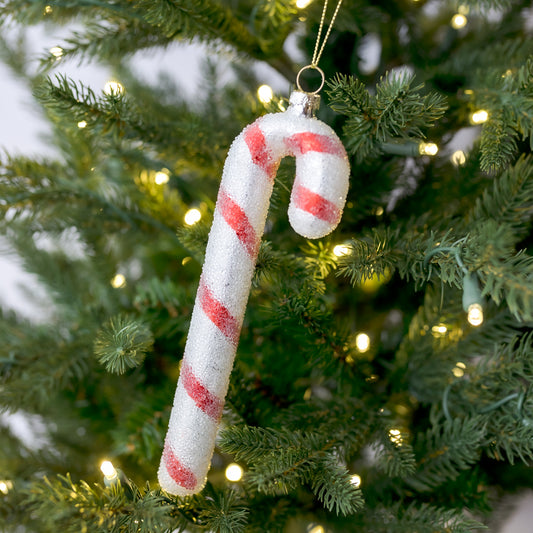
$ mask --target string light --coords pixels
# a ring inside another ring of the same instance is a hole
[[[227,466],[227,467],[225,471],[225,475],[228,480],[233,482],[237,482],[241,480],[243,475],[243,470],[241,466],[236,463],[232,463]]]
[[[104,89],[104,93],[105,93],[109,95],[113,94],[116,95],[122,94],[124,91],[124,86],[120,83],[114,80],[110,80],[105,84]]]
[[[200,221],[201,217],[202,216],[200,211],[196,208],[192,208],[187,211],[184,217],[184,221],[186,225],[191,226],[195,224]]]
[[[77,122],[77,127],[81,129],[85,128],[87,126],[87,122],[84,120]]]
[[[340,245],[336,245],[333,249],[333,254],[337,257],[348,255],[351,251],[349,246],[345,244],[338,244]]]
[[[303,9],[307,7],[312,1],[313,0],[296,0],[296,7],[300,9]]]
[[[419,151],[421,155],[435,156],[438,152],[438,147],[435,143],[431,143],[421,142],[418,147]]]
[[[116,289],[124,287],[126,284],[126,279],[124,275],[120,273],[118,273],[113,277],[111,281],[111,285]]]
[[[274,96],[273,90],[272,89],[269,85],[263,84],[257,90],[257,96],[261,103],[266,104],[270,103],[272,100]]]
[[[465,153],[461,150],[454,151],[450,158],[453,165],[455,166],[459,166],[463,165],[466,161],[466,157]]]
[[[64,52],[62,48],[58,46],[53,46],[55,47],[50,48],[49,52],[55,57],[59,59],[60,58],[62,57],[63,53]]]
[[[100,468],[101,471],[104,475],[104,482],[106,486],[110,486],[118,482],[119,480],[118,472],[113,465],[109,460],[105,460],[101,463]]]
[[[473,303],[475,304],[470,305],[467,312],[467,320],[471,325],[476,327],[482,324],[484,319],[483,314],[483,310],[481,305],[477,303]]]
[[[356,348],[360,353],[364,353],[368,351],[370,347],[370,337],[365,333],[358,333],[355,339]]]
[[[465,372],[466,366],[463,362],[457,362],[455,367],[452,370],[453,375],[458,378],[463,377]]]
[[[458,13],[452,17],[451,22],[450,21],[451,25],[454,29],[460,29],[466,26],[467,22],[468,22],[466,17],[464,14]]]
[[[483,300],[478,278],[475,272],[469,272],[463,262],[458,248],[452,247],[437,247],[427,254],[425,258],[424,263],[427,269],[430,258],[437,253],[453,253],[458,266],[463,272],[463,288],[462,303],[464,311],[467,312],[467,318],[470,324],[474,326],[478,326],[482,324],[484,319],[483,315],[482,300]],[[446,332],[440,330],[442,324],[432,327],[432,333],[435,337]]]
[[[443,336],[447,333],[448,329],[446,325],[441,323],[432,327],[432,335],[435,337],[441,337]]]
[[[47,15],[47,14],[51,14],[53,10],[51,6],[50,5],[46,5],[48,6],[45,6],[44,10],[44,14]]]
[[[320,525],[312,524],[310,524],[307,529],[307,533],[325,533],[324,527]]]
[[[350,483],[356,487],[357,488],[359,488],[361,484],[361,478],[359,475],[355,474],[353,474],[350,479]]]
[[[483,309],[481,304],[482,300],[481,292],[477,276],[475,273],[466,273],[463,278],[463,299],[462,297],[463,308],[467,313],[467,320],[472,326],[476,327],[482,324],[484,319],[483,313]]]
[[[13,487],[13,485],[11,481],[7,480],[1,480],[0,483],[0,492],[4,494],[5,495],[7,495],[10,489],[11,490]]]
[[[162,185],[168,183],[169,179],[169,175],[168,170],[164,169],[163,170],[156,172],[154,180],[157,185]]]
[[[390,429],[389,432],[389,438],[393,444],[397,446],[401,446],[403,443],[403,438],[400,430],[398,429]]]
[[[472,124],[481,124],[487,121],[489,117],[489,115],[487,111],[483,109],[481,109],[476,111],[471,114],[470,120]]]

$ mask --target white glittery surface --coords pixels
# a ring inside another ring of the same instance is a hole
[[[233,230],[224,219],[217,204],[205,256],[202,278],[216,300],[222,303],[235,319],[239,329],[243,320],[256,258],[250,256]],[[181,487],[169,476],[163,460],[159,470],[159,480],[162,488],[173,494],[186,495],[200,491],[205,482],[215,444],[217,423],[200,409],[185,391],[180,379],[177,389],[166,441],[180,462],[193,472],[198,480],[198,486],[191,490]],[[203,312],[197,296],[185,349],[184,360],[202,385],[222,400],[226,395],[236,347]],[[273,183],[263,168],[254,163],[244,137],[245,129],[235,140],[228,152],[220,187],[246,214],[259,239],[263,234]],[[333,203],[341,214],[346,199],[349,177],[349,163],[343,148],[339,148],[343,153],[339,155],[311,151],[297,156],[295,184],[300,183],[308,189]],[[276,166],[282,158],[291,154],[284,140],[297,133],[307,132],[326,136],[342,146],[336,135],[330,127],[316,119],[299,116],[292,111],[264,116],[256,121],[263,132],[267,148],[271,154],[271,163]],[[291,201],[289,208],[289,219],[292,226],[298,233],[308,238],[319,238],[331,232],[339,222],[326,222],[294,206]]]

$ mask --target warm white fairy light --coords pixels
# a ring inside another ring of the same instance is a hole
[[[389,432],[389,438],[393,444],[398,445],[396,446],[401,446],[403,442],[403,440],[401,432],[399,429],[390,429]]]
[[[109,95],[113,94],[115,95],[122,94],[124,91],[124,86],[119,82],[114,80],[110,80],[105,84],[104,89],[104,93],[108,94]]]
[[[168,171],[164,170],[163,170],[156,172],[154,180],[157,185],[162,185],[168,183],[169,179],[169,175]]]
[[[84,120],[77,122],[77,127],[81,129],[83,129],[87,126],[87,122]]]
[[[450,158],[453,165],[455,166],[459,166],[463,165],[466,161],[466,155],[463,150],[458,150],[454,152],[453,153]]]
[[[478,326],[482,324],[484,319],[483,314],[483,310],[482,306],[478,303],[473,303],[475,304],[470,305],[467,312],[467,319],[469,323],[473,326]]]
[[[48,6],[45,6],[44,10],[44,14],[51,14],[53,10],[53,9],[50,5],[46,5]]]
[[[243,470],[241,466],[236,463],[232,463],[227,466],[227,467],[225,471],[225,475],[228,480],[233,482],[237,482],[241,480],[243,475]]]
[[[333,254],[337,257],[339,257],[350,254],[350,248],[348,245],[344,244],[338,244],[340,245],[336,245],[333,249]]]
[[[350,482],[354,487],[359,488],[361,484],[361,478],[359,475],[355,474],[353,474],[350,479]]]
[[[323,526],[314,524],[310,524],[307,529],[307,533],[325,533],[325,530]]]
[[[267,104],[273,100],[274,94],[272,89],[269,85],[263,84],[257,90],[257,94],[258,98],[263,104]]]
[[[126,284],[126,279],[124,275],[120,273],[118,273],[113,277],[111,281],[111,285],[115,288],[121,288],[125,286]]]
[[[466,25],[468,21],[465,15],[460,13],[456,13],[452,18],[450,23],[453,28],[456,29],[460,29],[466,26]]]
[[[184,221],[186,225],[191,226],[199,222],[202,216],[200,211],[196,208],[192,208],[187,211],[184,217]]]
[[[470,121],[474,124],[481,124],[487,121],[489,117],[489,115],[487,111],[483,109],[481,109],[476,111],[471,114]]]
[[[430,143],[422,142],[419,145],[419,153],[422,155],[435,156],[438,152],[438,146],[434,143],[428,142]]]
[[[446,334],[448,329],[446,325],[441,323],[432,327],[432,333],[438,335],[442,335]]]
[[[0,492],[4,494],[7,494],[13,487],[13,485],[11,481],[7,480],[1,480],[0,483]]]
[[[307,7],[312,1],[313,0],[296,0],[296,7],[300,9],[303,9]]]
[[[368,351],[370,347],[370,337],[365,333],[358,333],[355,339],[356,348],[360,353],[364,353]]]
[[[55,46],[49,49],[50,54],[59,59],[60,58],[62,57],[63,53],[64,52],[62,48],[58,46]]]
[[[101,472],[104,474],[105,478],[109,481],[115,480],[118,476],[118,472],[117,471],[113,465],[109,460],[105,460],[101,463],[100,468]]]

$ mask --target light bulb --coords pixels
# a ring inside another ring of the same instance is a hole
[[[161,185],[166,184],[169,180],[169,176],[168,171],[164,170],[163,170],[156,172],[154,180],[157,185]]]
[[[457,150],[452,154],[450,158],[453,165],[455,166],[459,166],[463,165],[466,161],[466,157],[465,153],[461,150]]]
[[[325,533],[324,527],[320,525],[311,524],[308,526],[307,533]]]
[[[53,8],[49,5],[45,6],[44,10],[44,14],[51,14],[53,12]]]
[[[460,29],[466,26],[467,22],[467,20],[466,16],[460,13],[456,13],[452,18],[450,23],[453,28],[456,29]]]
[[[115,288],[121,288],[125,286],[126,284],[126,279],[124,275],[119,273],[114,276],[111,281],[111,285]]]
[[[63,54],[63,50],[62,48],[58,46],[55,46],[49,49],[50,53],[55,57],[59,59]]]
[[[274,95],[272,89],[269,85],[263,84],[258,88],[257,93],[258,98],[263,104],[267,104],[272,101]]]
[[[13,487],[13,485],[11,481],[7,480],[3,480],[1,481],[0,482],[0,492],[4,494],[5,496]]]
[[[105,93],[109,95],[113,94],[116,95],[122,94],[124,91],[124,86],[120,83],[114,80],[110,80],[105,84],[104,89],[104,93]]]
[[[77,122],[77,127],[81,129],[85,128],[87,126],[87,122],[84,120]]]
[[[184,217],[185,224],[191,226],[197,223],[201,218],[201,212],[196,208],[192,208],[187,211]]]
[[[403,442],[403,440],[401,432],[399,429],[390,429],[389,432],[389,438],[393,444],[398,445],[396,446],[401,446]]]
[[[348,245],[344,244],[338,244],[340,245],[336,245],[333,249],[333,254],[337,257],[339,257],[350,254],[350,248]]]
[[[435,156],[438,152],[438,147],[435,143],[431,143],[421,142],[419,145],[419,153],[422,155]]]
[[[225,471],[225,475],[228,480],[234,482],[240,481],[243,475],[243,470],[241,466],[235,463],[230,463],[227,467]]]
[[[482,306],[478,303],[472,303],[468,308],[467,321],[473,326],[478,326],[482,324],[484,319]]]
[[[471,118],[470,116],[471,123],[476,124],[481,124],[487,121],[489,117],[489,115],[487,111],[482,109],[476,111],[472,113]]]
[[[101,463],[100,468],[101,472],[103,473],[106,478],[110,480],[115,478],[119,475],[118,474],[115,468],[111,462],[107,460],[105,460]]]
[[[432,333],[437,334],[444,335],[447,331],[447,326],[444,324],[441,323],[432,327]]]
[[[359,352],[364,353],[369,350],[370,346],[370,337],[365,333],[360,333],[356,336],[355,341],[356,347]]]
[[[361,484],[361,478],[359,475],[356,474],[352,475],[349,482],[357,488],[359,488]]]
[[[313,0],[296,0],[296,7],[300,9],[303,9],[307,7],[312,1]]]

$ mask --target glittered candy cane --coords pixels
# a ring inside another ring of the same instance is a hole
[[[263,116],[244,129],[232,144],[225,163],[199,285],[158,475],[161,487],[170,493],[182,496],[199,492],[204,485],[214,449],[217,430],[222,413],[261,239],[264,229],[275,176],[281,159],[289,155],[296,157],[296,173],[288,212],[291,225],[296,232],[307,238],[319,238],[331,232],[340,220],[348,188],[350,169],[345,149],[332,129],[311,115],[319,97],[296,90],[291,95],[289,108],[285,112]]]

